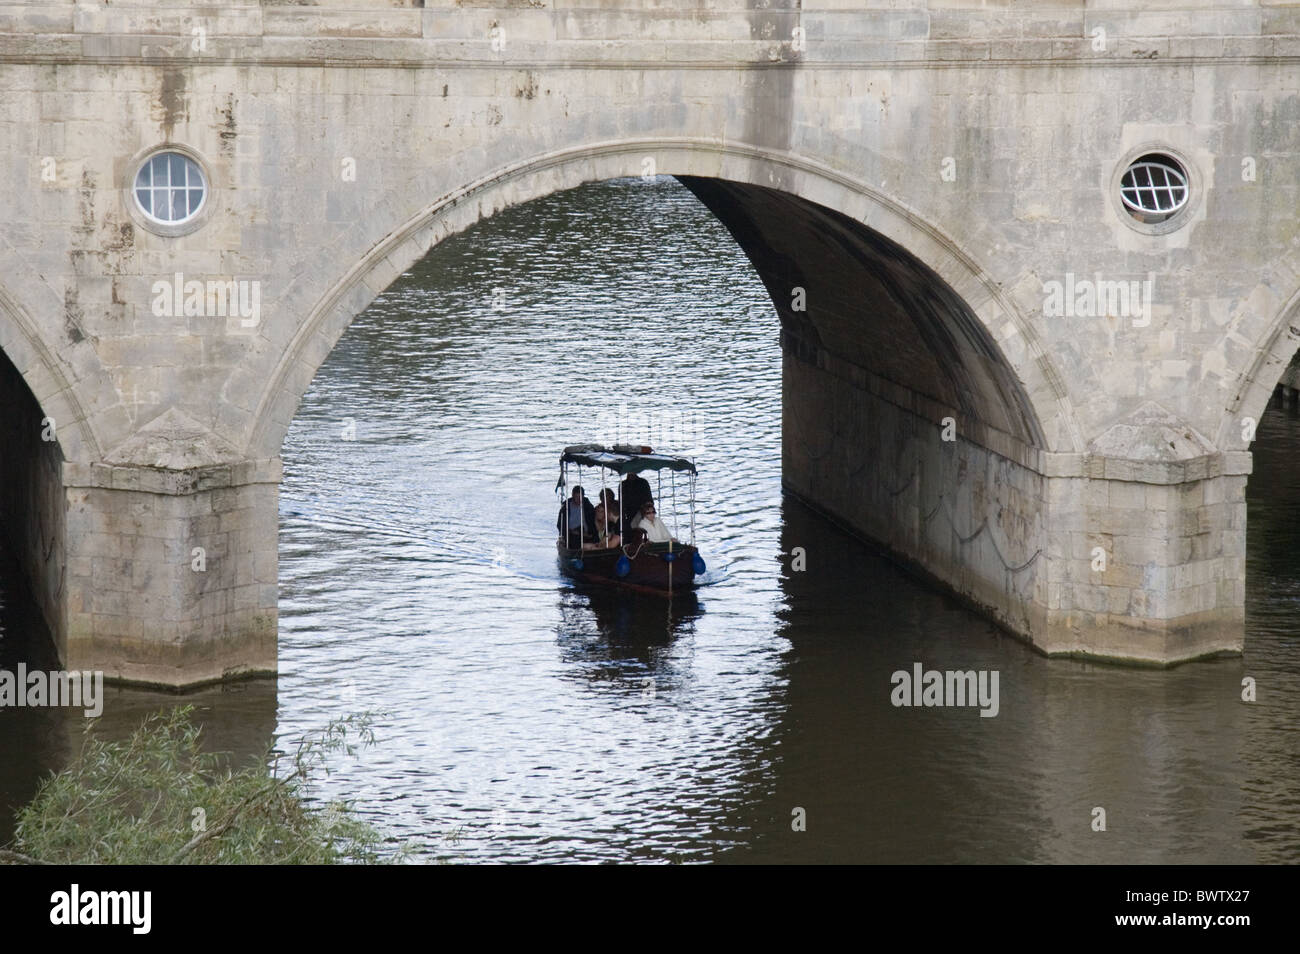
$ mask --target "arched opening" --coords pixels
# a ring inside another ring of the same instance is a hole
[[[1294,649],[1293,624],[1296,601],[1300,596],[1300,567],[1292,556],[1300,527],[1300,494],[1294,476],[1295,455],[1300,449],[1300,419],[1296,418],[1300,394],[1300,330],[1297,326],[1300,292],[1285,303],[1269,321],[1246,369],[1238,377],[1234,398],[1226,403],[1217,433],[1218,446],[1235,451],[1249,450],[1248,476],[1238,477],[1234,502],[1241,515],[1223,531],[1226,544],[1244,571],[1244,653],[1253,679],[1267,679],[1269,674],[1289,681]]]
[[[256,390],[250,435],[237,441],[254,460],[276,457],[297,407],[318,369],[350,323],[384,289],[439,242],[504,209],[584,184],[626,177],[631,169],[644,169],[648,158],[658,173],[697,183],[702,179],[729,183],[735,188],[786,195],[808,215],[817,207],[839,221],[838,229],[879,244],[878,253],[856,253],[859,268],[869,259],[896,261],[891,276],[881,275],[879,284],[898,290],[898,260],[921,272],[924,281],[904,282],[916,303],[930,301],[933,291],[917,296],[921,284],[947,288],[947,304],[929,303],[930,318],[943,311],[960,312],[971,333],[938,336],[935,346],[975,343],[971,360],[962,360],[972,378],[1001,377],[1008,386],[1002,396],[1027,413],[1011,412],[1050,451],[1080,452],[1085,448],[1074,409],[1054,360],[1002,288],[962,246],[887,194],[841,172],[789,154],[737,144],[721,147],[710,141],[675,139],[597,143],[539,156],[493,171],[437,198],[382,237],[364,236],[355,262],[345,262],[341,275],[326,269],[303,269],[289,284],[282,307],[265,332],[270,340],[286,344],[275,352],[273,366],[251,369],[238,386]],[[407,198],[412,190],[404,183],[393,195]],[[982,363],[990,367],[977,373],[972,366]],[[962,426],[981,427],[983,422],[969,421]],[[823,287],[821,302],[832,301]]]
[[[959,559],[983,559],[982,546],[1022,546],[1011,523],[971,535],[980,507],[999,498],[991,452],[966,435],[1035,448],[1040,434],[1018,384],[992,360],[997,352],[960,298],[899,247],[811,204],[724,182],[701,204],[707,184],[690,180],[690,192],[667,178],[589,184],[520,205],[443,242],[403,274],[351,325],[309,389],[283,447],[279,687],[284,732],[309,724],[315,710],[391,706],[417,713],[385,731],[422,793],[398,781],[406,834],[419,839],[463,821],[460,848],[503,858],[493,834],[520,822],[554,835],[557,858],[573,848],[560,833],[577,814],[610,812],[602,797],[628,797],[624,811],[676,802],[667,755],[683,758],[697,784],[724,797],[754,751],[747,741],[712,739],[708,712],[737,707],[754,712],[744,731],[759,738],[779,714],[763,707],[780,678],[783,587],[795,545],[808,551],[813,573],[826,576],[833,550],[783,535],[782,471],[826,444],[859,478],[863,500],[846,481],[827,491],[812,470],[799,474],[828,511],[847,523],[884,498],[891,509],[877,520],[900,550],[916,541],[937,540]],[[627,403],[622,436],[658,444],[651,427],[699,445],[702,486],[700,539],[716,575],[687,609],[576,592],[556,571],[554,541],[556,457],[565,442],[611,437],[598,431],[600,411]],[[646,706],[657,696],[696,697],[700,707],[659,719]],[[639,849],[652,857],[683,848],[679,832],[661,832]],[[339,792],[375,797],[373,775],[338,776]],[[633,743],[605,747],[611,721],[636,720]],[[806,310],[790,310],[787,282],[797,275],[808,291]],[[854,317],[878,337],[847,355]],[[844,623],[849,604],[869,596],[841,585],[842,601],[828,609]],[[800,393],[798,443],[791,442],[792,372]],[[426,753],[465,752],[433,773]],[[957,440],[944,441],[942,417],[962,417]],[[949,519],[966,521],[964,542],[954,537]],[[972,641],[988,641],[988,625],[969,629]]]
[[[1236,418],[1233,438],[1245,440],[1251,451],[1251,468],[1244,487],[1244,524],[1237,523],[1225,533],[1245,564],[1243,665],[1232,674],[1234,693],[1244,701],[1271,699],[1273,706],[1293,706],[1300,697],[1300,682],[1295,663],[1300,646],[1296,633],[1297,611],[1300,607],[1300,483],[1295,476],[1300,453],[1300,364],[1289,355],[1277,361],[1281,369],[1264,370],[1253,390],[1264,391],[1272,383],[1273,390],[1265,405],[1258,404]],[[1241,803],[1240,814],[1260,860],[1275,861],[1294,851],[1294,823],[1279,823],[1278,814],[1295,785],[1293,721],[1255,717],[1244,721],[1234,755],[1240,761]],[[1255,705],[1237,706],[1256,717]],[[1295,335],[1293,314],[1285,326]]]
[[[1250,673],[1258,681],[1270,674],[1289,679],[1293,666],[1296,643],[1294,622],[1296,609],[1300,604],[1300,562],[1295,555],[1300,533],[1300,481],[1295,480],[1295,462],[1300,454],[1300,365],[1293,361],[1284,371],[1272,397],[1254,427],[1251,472],[1246,481],[1245,561],[1246,565],[1246,630],[1245,651]]]
[[[65,504],[61,473],[63,457],[55,426],[38,403],[20,372],[6,354],[0,351],[0,491],[0,635],[0,668],[10,668],[18,662],[46,664],[58,657],[54,642],[63,613]]]
[[[314,277],[323,294],[311,297],[307,317],[290,327],[268,327],[271,340],[289,340],[270,374],[247,370],[263,395],[255,402],[249,452],[254,459],[276,457],[302,394],[355,315],[435,244],[506,208],[586,183],[625,176],[629,161],[652,149],[661,170],[692,186],[736,237],[771,294],[780,315],[786,386],[786,456],[782,477],[789,488],[931,577],[956,591],[1026,638],[1046,630],[1047,586],[1043,529],[1048,488],[1039,457],[1044,450],[1077,450],[1082,446],[1073,410],[1052,363],[1030,328],[992,280],[964,250],[885,195],[814,164],[765,152],[674,141],[670,143],[615,143],[529,160],[444,195],[379,242],[330,286]]]
[[[31,312],[32,300],[25,307],[11,289],[0,284],[0,546],[5,548],[4,588],[12,616],[7,635],[8,650],[34,660],[67,662],[69,622],[83,610],[87,620],[93,611],[93,595],[85,585],[97,571],[100,579],[113,570],[106,566],[94,571],[89,560],[77,560],[68,539],[73,504],[66,481],[68,467],[102,459],[102,449],[85,407],[98,407],[102,417],[115,418],[115,389],[91,342],[81,331],[74,317],[76,302],[55,313],[68,319],[58,327],[69,335],[69,345],[56,355]],[[77,533],[107,531],[103,515],[88,515],[77,513],[96,525],[77,528]],[[37,300],[51,289],[37,280]],[[81,372],[74,386],[69,373],[74,364]],[[73,570],[80,574],[78,581],[68,581]]]

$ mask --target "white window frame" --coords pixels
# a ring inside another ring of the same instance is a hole
[[[174,149],[161,149],[150,154],[137,166],[131,187],[132,197],[138,211],[146,220],[160,227],[173,228],[189,225],[200,217],[209,201],[210,184],[201,163],[187,153]],[[177,191],[183,192],[187,207],[192,199],[191,192],[200,191],[198,204],[190,208],[182,218],[166,218],[156,214],[160,198],[165,201],[170,212]],[[171,182],[173,167],[172,157],[178,157],[182,163],[184,181],[179,184]],[[166,184],[159,184],[156,178],[159,164],[166,177]],[[148,192],[150,200],[148,209],[141,200],[140,192]],[[141,185],[141,177],[148,175],[148,185]],[[197,186],[192,180],[197,175]]]
[[[1145,217],[1156,216],[1171,217],[1187,205],[1191,191],[1188,177],[1179,163],[1167,157],[1157,155],[1144,158],[1128,166],[1121,179],[1121,199],[1126,208]],[[1162,207],[1160,203],[1162,197],[1169,203]],[[1145,184],[1140,180],[1145,175]]]

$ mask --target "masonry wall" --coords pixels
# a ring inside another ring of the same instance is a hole
[[[1104,462],[1126,464],[1135,480],[1098,477],[1057,477],[1046,482],[1052,530],[1048,538],[1046,563],[1048,624],[1037,641],[1048,652],[1085,654],[1148,662],[1183,660],[1241,650],[1244,629],[1246,528],[1245,475],[1214,473],[1215,459],[1200,462],[1201,474],[1176,483],[1160,472],[1143,474],[1130,462]]]
[[[63,373],[39,398],[76,397],[86,432],[79,461],[109,455],[158,415],[176,409],[240,451],[267,457],[333,333],[299,337],[299,325],[332,300],[345,274],[378,250],[366,288],[377,291],[413,261],[389,241],[445,197],[529,163],[562,179],[558,157],[628,148],[609,174],[638,175],[650,159],[660,173],[728,176],[831,205],[845,216],[892,235],[966,297],[1028,393],[1050,450],[1079,452],[1141,400],[1156,400],[1223,447],[1244,448],[1225,402],[1245,400],[1261,352],[1294,353],[1271,339],[1300,280],[1294,119],[1300,100],[1291,59],[1300,48],[1300,7],[1187,1],[1177,14],[1148,5],[904,3],[866,12],[857,4],[741,10],[741,0],[718,4],[600,3],[369,5],[72,3],[6,4],[0,23],[0,163],[13,177],[0,221],[0,273],[9,294],[29,315],[50,363]],[[135,165],[163,142],[190,148],[203,165],[215,195],[203,226],[179,238],[152,233],[128,198]],[[1116,180],[1136,150],[1175,151],[1193,179],[1194,204],[1169,234],[1143,233],[1118,204]],[[262,281],[261,324],[251,331],[237,320],[153,315],[154,283],[180,273],[189,278]],[[1122,314],[1071,320],[1044,316],[1044,283],[1100,274],[1106,280],[1153,281],[1151,314],[1140,326]],[[515,197],[510,191],[467,200],[485,216]],[[672,152],[679,142],[695,143],[691,162]],[[193,29],[207,29],[206,49],[196,50]]]
[[[64,517],[63,490],[61,480],[62,456],[57,441],[42,439],[42,433],[51,433],[42,425],[43,413],[13,364],[0,352],[0,529],[5,545],[14,556],[49,630],[35,637],[51,640],[62,657],[64,648],[60,639],[66,618],[65,586]]]
[[[946,442],[939,408],[924,408],[925,399],[897,385],[881,381],[825,352],[809,360],[787,349],[784,356],[783,475],[785,486],[822,512],[884,548],[891,556],[962,597],[1026,640],[1043,631],[1046,617],[1046,481],[1030,468],[966,439],[958,427]]]
[[[784,343],[783,477],[786,487],[817,509],[880,547],[892,558],[952,592],[1044,652],[1163,664],[1241,650],[1245,608],[1246,474],[1224,472],[1241,464],[1214,456],[1164,465],[1094,457],[1086,460],[1084,474],[1052,473],[1061,462],[1003,439],[997,451],[984,446],[998,436],[975,421],[961,421],[925,397],[823,351],[811,350],[787,333]],[[944,440],[944,417],[952,419],[951,440]]]
[[[278,461],[177,472],[159,469],[68,465],[67,509],[68,595],[67,640],[69,656],[79,668],[101,669],[109,679],[164,686],[191,685],[277,671],[278,483],[281,474]]]

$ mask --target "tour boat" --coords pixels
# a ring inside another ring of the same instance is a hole
[[[591,547],[596,541],[581,540],[582,547],[573,549],[564,533],[556,540],[560,570],[572,578],[585,582],[604,583],[664,593],[693,589],[697,577],[706,573],[706,565],[694,545],[696,465],[687,458],[654,453],[652,448],[639,445],[614,445],[611,449],[597,443],[566,447],[560,458],[561,473],[556,486],[561,502],[561,522],[566,516],[571,487],[584,486],[584,501],[589,501],[582,479],[582,468],[594,468],[600,473],[601,489],[612,489],[622,503],[626,490],[616,484],[618,479],[650,472],[657,474],[659,489],[651,495],[658,511],[666,501],[675,504],[677,473],[686,475],[689,510],[689,540],[684,543],[674,538],[666,542],[625,542],[613,547]],[[629,528],[633,514],[620,514],[620,526]],[[615,487],[609,488],[604,482],[611,473],[615,478]],[[570,467],[577,467],[577,481],[570,481]],[[665,492],[663,478],[666,473],[669,486]],[[580,527],[579,537],[586,533]]]

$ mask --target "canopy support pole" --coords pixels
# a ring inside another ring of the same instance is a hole
[[[690,507],[690,544],[695,547],[695,506],[696,484],[696,474],[692,471],[689,481]]]

